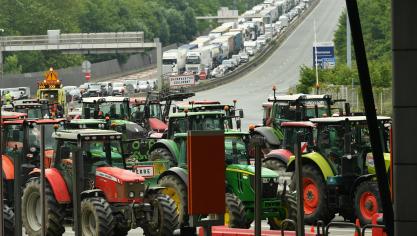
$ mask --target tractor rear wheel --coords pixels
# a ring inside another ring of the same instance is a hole
[[[4,225],[4,231],[5,235],[14,235],[14,217],[14,213],[12,209],[6,205],[5,204],[3,209]]]
[[[245,210],[244,206],[241,200],[235,195],[230,193],[226,193],[225,200],[226,206],[226,210],[224,218],[225,224],[227,226],[231,228],[249,228],[250,224],[248,225],[246,217]]]
[[[27,235],[31,236],[34,235],[40,235],[41,231],[41,225],[42,221],[41,212],[41,208],[40,191],[41,193],[40,178],[34,178],[27,183],[23,191],[22,202],[22,223]],[[46,235],[61,235],[66,231],[63,225],[64,219],[64,208],[57,202],[50,186],[48,182],[46,182],[45,196],[45,200],[47,205],[46,220]]]
[[[178,216],[177,207],[175,203],[171,198],[164,194],[156,194],[150,202],[153,208],[157,208],[152,212],[156,213],[151,216],[152,222],[150,222],[143,227],[144,235],[151,236],[169,236],[173,235],[174,230],[178,228]]]
[[[282,216],[278,217],[270,218],[267,220],[271,230],[276,230],[281,229],[281,224],[283,220],[288,219],[292,220],[297,223],[297,202],[296,195],[288,192],[286,192],[286,193],[281,200],[281,209],[285,212]],[[285,229],[290,230],[295,230],[295,226],[290,224],[287,224],[285,228]]]
[[[372,216],[382,210],[381,205],[382,207],[379,193],[377,183],[373,181],[365,181],[360,184],[356,189],[355,194],[355,213],[361,224],[362,225],[371,224]]]
[[[114,220],[110,206],[108,202],[104,198],[98,197],[91,198],[87,198],[81,201],[81,217],[82,235],[87,236],[105,236],[109,235],[109,236],[114,234]]]
[[[320,171],[316,167],[309,165],[305,165],[302,167],[303,175],[303,191],[305,219],[305,224],[316,224],[317,220],[322,220],[327,224],[330,220],[334,218],[334,214],[330,212],[327,203],[326,188],[326,184],[324,180]]]
[[[151,152],[149,158],[150,161],[168,161],[170,167],[173,167],[177,165],[177,160],[176,162],[175,158],[168,149],[164,148],[157,148]]]
[[[188,198],[187,187],[183,181],[174,175],[166,175],[159,180],[159,186],[166,188],[161,191],[164,195],[165,194],[171,198],[174,202],[177,208],[179,219],[178,219],[180,226],[188,226]]]

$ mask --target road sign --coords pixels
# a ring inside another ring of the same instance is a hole
[[[316,64],[316,49],[317,51],[317,62],[319,67],[325,69],[334,68],[335,64],[334,43],[332,42],[318,42],[313,45],[313,66],[317,65]]]
[[[88,82],[91,78],[91,76],[90,72],[86,72],[88,73],[85,73],[85,78]]]
[[[51,67],[50,70],[45,73],[45,79],[49,81],[49,80],[52,81],[57,81],[58,79],[58,75],[56,71],[54,71]]]
[[[91,62],[90,62],[86,60],[87,61],[83,61],[82,66],[82,72],[85,73],[91,73]]]
[[[170,87],[186,87],[195,85],[195,76],[193,75],[183,75],[179,76],[171,76],[169,77]]]

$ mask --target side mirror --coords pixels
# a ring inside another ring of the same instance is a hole
[[[173,107],[173,113],[176,113],[177,111],[177,107]]]
[[[240,131],[241,127],[241,120],[236,120],[236,125],[237,129],[239,129]]]
[[[244,118],[244,114],[243,110],[239,110],[239,116],[240,118]]]

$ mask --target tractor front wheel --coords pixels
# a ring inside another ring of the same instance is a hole
[[[164,148],[157,148],[151,152],[149,158],[150,161],[167,161],[169,162],[169,166],[172,167],[176,166],[177,162],[174,157],[168,149]]]
[[[279,217],[269,218],[268,221],[271,230],[276,230],[281,229],[281,224],[283,220],[288,219],[292,220],[297,223],[297,202],[296,195],[292,193],[286,192],[286,193],[281,199],[281,208],[284,214],[280,215]],[[290,225],[286,224],[284,228],[288,230],[295,230],[295,226],[294,225]]]
[[[110,206],[108,202],[104,198],[98,197],[91,198],[87,198],[81,201],[81,217],[82,235],[87,236],[105,236],[109,235],[109,236],[114,234],[114,220]]]
[[[321,220],[327,223],[334,218],[334,214],[332,214],[328,208],[327,202],[326,189],[326,185],[321,173],[318,169],[313,166],[309,165],[305,165],[302,169],[303,173],[303,195],[304,201],[305,223],[308,224],[316,224],[317,220]]]
[[[171,198],[164,194],[157,194],[152,198],[150,202],[153,208],[153,213],[151,217],[152,220],[143,227],[144,231],[144,235],[151,236],[169,236],[173,235],[174,230],[178,228],[178,216],[177,207],[175,203]]]
[[[183,181],[174,175],[166,175],[159,180],[159,186],[166,188],[162,190],[162,193],[167,195],[174,201],[179,217],[179,222],[180,226],[188,226],[188,198],[187,187]]]
[[[227,226],[231,228],[250,228],[250,223],[248,226],[244,206],[241,200],[235,195],[230,193],[226,193],[225,200],[226,206],[226,210],[224,218],[225,224]]]
[[[362,225],[370,224],[372,219],[373,215],[381,211],[381,202],[379,193],[377,183],[373,181],[365,181],[358,185],[355,192],[355,213],[361,224]]]
[[[4,231],[5,235],[14,235],[14,217],[14,213],[12,209],[6,205],[4,205],[3,211],[4,227]]]
[[[22,204],[22,223],[27,235],[31,236],[34,235],[41,235],[41,226],[42,220],[41,213],[41,209],[40,191],[41,193],[40,178],[34,178],[27,183],[23,191]],[[46,235],[54,235],[58,236],[63,234],[66,231],[63,225],[64,219],[64,210],[62,206],[57,202],[50,186],[48,182],[46,182],[45,196],[46,208],[47,209],[46,216]]]

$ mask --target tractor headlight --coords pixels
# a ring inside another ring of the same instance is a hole
[[[132,191],[130,191],[128,195],[130,199],[131,198],[134,198],[135,197],[135,193]]]
[[[374,161],[372,153],[368,153],[366,157],[366,163],[368,167],[374,167],[375,165],[374,166]]]
[[[36,147],[32,147],[28,150],[33,153],[36,152]]]

